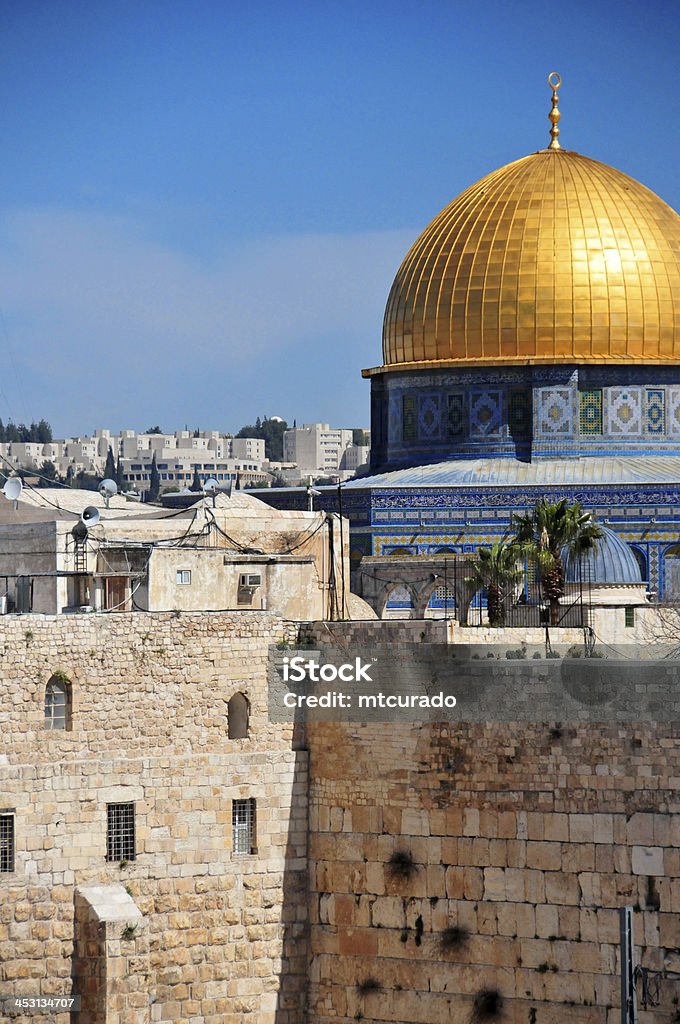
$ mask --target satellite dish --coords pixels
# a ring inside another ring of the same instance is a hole
[[[110,497],[115,496],[118,491],[118,486],[114,480],[108,478],[103,480],[102,480],[99,486],[99,490],[100,494]]]
[[[22,480],[18,477],[12,477],[7,479],[3,488],[3,492],[6,499],[16,502],[20,496],[23,488]]]
[[[86,528],[94,527],[99,523],[100,517],[99,510],[93,506],[87,506],[81,514],[80,521]]]
[[[204,482],[203,489],[204,493],[211,495],[213,500],[213,509],[216,505],[216,499],[219,486],[218,481],[214,478],[210,478]]]
[[[109,507],[109,502],[110,498],[116,495],[118,491],[118,487],[115,481],[107,477],[106,479],[102,480],[98,489],[104,499],[107,510]]]
[[[80,520],[73,528],[71,532],[76,543],[83,543],[87,539],[88,533],[88,527]]]

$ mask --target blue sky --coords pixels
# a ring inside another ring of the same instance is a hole
[[[3,158],[0,164],[0,417],[17,421],[46,416],[58,435],[89,432],[94,426],[233,429],[261,414],[344,425],[368,424],[369,387],[358,371],[379,363],[382,316],[391,280],[409,245],[435,214],[463,188],[494,168],[544,146],[549,139],[547,72],[561,72],[562,144],[622,169],[680,208],[680,78],[676,54],[680,15],[678,3],[599,2],[552,5],[491,0],[482,5],[440,0],[247,3],[169,0],[0,0]]]

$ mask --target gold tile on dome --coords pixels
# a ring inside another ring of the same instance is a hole
[[[424,231],[397,274],[385,314],[384,349],[386,361],[395,365],[409,359],[449,359],[463,351],[460,339],[465,338],[463,361],[523,358],[529,343],[521,332],[536,331],[531,343],[537,358],[570,360],[593,355],[602,360],[623,355],[650,361],[680,350],[680,219],[643,186],[612,169],[571,152],[553,151],[535,154],[497,171],[462,194]],[[617,332],[609,337],[608,326]]]

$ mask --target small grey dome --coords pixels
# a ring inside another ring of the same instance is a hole
[[[581,571],[579,576],[578,559],[568,559],[566,549],[563,549],[562,556],[566,566],[565,574],[567,582],[578,582],[580,578],[585,583],[590,582],[594,584],[642,584],[642,580],[640,567],[630,547],[611,529],[602,527],[602,537],[597,541],[594,549],[581,556]]]

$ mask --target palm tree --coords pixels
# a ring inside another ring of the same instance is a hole
[[[537,564],[542,590],[550,608],[550,624],[554,626],[559,624],[559,604],[565,590],[565,567],[562,555],[569,559],[579,557],[584,553],[593,549],[603,532],[589,512],[584,510],[579,502],[569,503],[565,498],[555,503],[542,499],[536,505],[533,511],[513,516],[512,524],[516,531],[514,541],[527,556]]]
[[[496,542],[490,547],[482,547],[477,551],[473,564],[472,573],[465,581],[476,590],[485,589],[487,593],[487,607],[490,626],[503,626],[505,621],[505,601],[524,574],[518,563],[520,552],[515,544]]]

